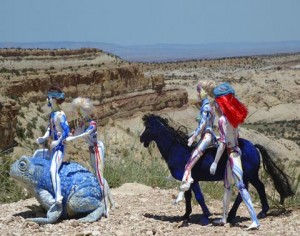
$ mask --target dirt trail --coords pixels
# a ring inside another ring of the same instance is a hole
[[[229,235],[300,235],[300,209],[289,209],[285,212],[281,212],[277,210],[271,210],[268,217],[260,221],[262,227],[257,231],[246,231],[247,226],[251,224],[246,208],[243,204],[239,207],[237,222],[235,225],[225,225],[224,227],[212,226],[211,224],[207,226],[202,226],[198,223],[202,213],[199,206],[194,206],[191,218],[191,224],[187,227],[181,227],[180,216],[184,214],[185,203],[174,206],[171,204],[173,197],[177,194],[177,190],[165,190],[157,188],[153,188],[139,184],[133,183],[131,184],[125,184],[118,188],[112,190],[113,195],[116,202],[116,209],[110,212],[109,217],[93,223],[80,223],[74,219],[70,220],[65,220],[55,224],[45,225],[41,225],[26,222],[25,219],[35,215],[30,208],[38,204],[34,198],[9,204],[2,204],[0,214],[0,235],[106,235],[118,235],[116,236],[128,235]],[[220,201],[209,199],[207,195],[206,200],[212,214],[211,220],[221,217],[222,207],[221,198]],[[259,212],[259,205],[255,204],[256,211]]]

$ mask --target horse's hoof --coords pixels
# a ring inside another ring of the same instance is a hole
[[[190,218],[189,215],[185,215],[187,214],[183,215],[184,216],[180,217],[180,221],[186,222],[184,221],[190,222]]]
[[[185,221],[184,219],[179,227],[188,227],[190,224],[190,220],[189,219],[185,219]]]
[[[205,226],[209,224],[210,222],[207,216],[202,216],[200,219],[200,225]]]
[[[265,218],[267,215],[268,214],[262,211],[258,213],[257,218],[260,219]]]
[[[229,213],[228,218],[227,216],[227,221],[228,223],[232,223],[236,216],[232,214]]]
[[[223,226],[227,223],[222,219],[217,219],[213,221],[213,225],[219,226]]]

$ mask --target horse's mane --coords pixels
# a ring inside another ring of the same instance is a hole
[[[187,134],[187,127],[183,125],[181,125],[175,130],[176,129],[172,127],[169,125],[169,121],[167,118],[163,118],[157,115],[151,114],[145,114],[142,119],[144,123],[144,124],[146,127],[148,122],[149,123],[151,119],[155,119],[157,120],[165,126],[168,131],[172,134],[179,143],[187,147],[188,148],[194,148],[196,144],[193,144],[192,147],[188,147],[187,145],[189,136]]]

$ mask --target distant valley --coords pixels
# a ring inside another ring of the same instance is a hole
[[[28,48],[55,49],[59,49],[63,48],[68,49],[93,48],[99,49],[118,56],[124,60],[134,62],[156,62],[179,61],[199,59],[213,59],[229,57],[240,57],[244,56],[280,54],[287,53],[293,53],[300,52],[300,41],[269,42],[257,43],[221,43],[199,44],[164,44],[142,45],[133,45],[127,46],[107,43],[95,42],[65,42],[33,42],[32,43],[26,42],[0,42],[0,48]]]

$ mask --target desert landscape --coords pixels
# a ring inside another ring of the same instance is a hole
[[[31,155],[39,147],[34,140],[44,132],[50,110],[46,105],[45,91],[52,84],[59,84],[66,93],[66,102],[62,105],[71,126],[76,118],[69,107],[73,98],[80,96],[92,98],[95,108],[95,118],[100,126],[99,139],[103,140],[107,148],[106,152],[107,164],[124,163],[124,155],[134,160],[142,160],[146,163],[151,157],[161,155],[153,145],[150,151],[142,146],[139,141],[139,135],[143,128],[142,118],[144,114],[155,113],[167,118],[176,126],[185,125],[190,132],[198,126],[195,120],[199,107],[196,97],[196,84],[200,81],[229,82],[234,88],[239,99],[248,106],[249,112],[246,122],[240,129],[240,136],[267,147],[275,162],[281,165],[285,172],[289,174],[299,203],[299,197],[300,147],[300,53],[288,54],[210,59],[157,63],[141,63],[125,61],[119,57],[97,49],[59,50],[25,49],[0,49],[0,133],[3,140],[0,145],[1,155],[9,156],[12,161],[23,155]],[[246,209],[243,203],[239,210],[236,224],[223,227],[202,226],[198,223],[201,213],[200,208],[195,203],[190,225],[183,228],[180,219],[184,212],[184,203],[177,206],[170,204],[177,193],[178,182],[173,181],[173,187],[166,189],[155,186],[147,186],[135,179],[117,184],[111,179],[112,192],[117,206],[108,217],[90,224],[79,223],[75,220],[65,220],[53,225],[41,225],[26,222],[25,219],[36,214],[44,214],[39,208],[36,200],[30,196],[17,202],[10,202],[8,198],[0,206],[0,235],[162,235],[213,235],[298,235],[300,230],[300,212],[299,205],[286,207],[280,206],[271,209],[268,217],[261,220],[261,227],[259,231],[248,232],[244,230],[250,222]],[[87,157],[85,143],[67,146],[66,161],[76,161],[86,165]],[[214,220],[222,215],[222,200],[213,198],[203,191]],[[269,196],[275,196],[271,184],[266,186]],[[159,178],[167,177],[167,166],[165,171]],[[255,209],[259,210],[259,202],[255,200]],[[5,164],[5,159],[1,156],[1,164]],[[217,187],[223,187],[221,182]]]

